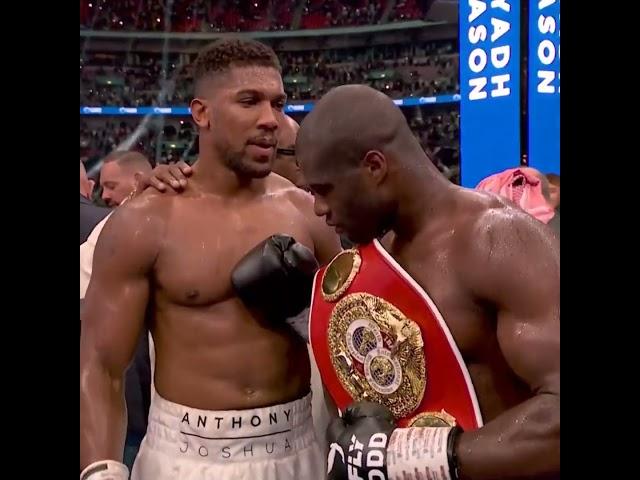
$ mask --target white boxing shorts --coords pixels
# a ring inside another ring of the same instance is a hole
[[[207,411],[190,408],[167,401],[156,392],[150,408],[148,427],[132,470],[131,480],[324,480],[326,476],[326,461],[317,442],[311,414],[311,394],[289,403],[249,410]]]

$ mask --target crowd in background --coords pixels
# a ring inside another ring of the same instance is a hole
[[[278,52],[281,60],[285,89],[290,100],[298,101],[315,100],[335,86],[354,83],[367,84],[395,98],[457,93],[459,89],[458,73],[459,57],[455,50],[454,41],[434,41],[410,45],[392,45],[362,48],[337,49],[320,51]],[[84,106],[140,106],[161,105],[188,106],[191,94],[190,67],[193,56],[170,54],[164,63],[160,53],[93,53],[86,53],[80,60],[80,104]]]
[[[394,98],[428,96],[458,92],[458,59],[453,41],[439,41],[408,45],[391,45],[362,48],[333,49],[321,51],[278,52],[282,66],[285,89],[291,102],[315,101],[335,86],[353,83],[368,84]],[[85,53],[80,62],[81,77],[80,104],[84,106],[188,106],[191,96],[190,66],[193,59],[185,55],[170,55],[163,64],[161,54],[147,53],[93,53]],[[175,161],[181,159],[190,160],[195,157],[195,132],[189,119],[132,117],[103,119],[91,122],[83,117],[80,128],[81,157],[91,160],[102,157],[124,142],[159,162]],[[458,173],[459,113],[456,105],[439,107],[402,108],[423,147],[436,156],[436,164],[455,181]]]
[[[423,2],[414,0],[137,0],[80,0],[80,29],[133,31],[214,32],[273,31],[353,26],[419,19],[425,16]]]

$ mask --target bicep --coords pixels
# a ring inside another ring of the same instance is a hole
[[[92,277],[83,306],[83,325],[81,339],[81,359],[93,358],[115,375],[119,375],[125,370],[134,354],[138,339],[143,329],[145,315],[149,294],[149,274],[153,261],[152,249],[153,241],[145,246],[144,235],[130,229],[126,221],[116,220],[113,225],[108,224],[98,240],[94,256]]]
[[[536,223],[527,221],[516,222],[494,232],[501,240],[491,249],[481,270],[484,274],[482,280],[482,298],[494,306],[497,316],[497,339],[505,359],[514,373],[528,384],[532,390],[559,393],[560,340],[559,261],[559,249],[549,232]]]
[[[503,310],[498,312],[497,336],[500,347],[505,359],[514,373],[528,384],[533,392],[548,393],[559,393],[560,349],[559,313],[556,307],[551,305],[533,307],[528,311],[521,307],[513,310]]]

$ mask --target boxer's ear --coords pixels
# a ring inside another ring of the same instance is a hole
[[[380,184],[386,178],[388,170],[387,160],[382,152],[375,150],[370,150],[365,155],[362,164],[371,177],[375,184]]]
[[[209,108],[208,103],[206,100],[199,98],[194,98],[190,103],[192,117],[197,126],[201,128],[209,128],[210,124],[209,115]]]

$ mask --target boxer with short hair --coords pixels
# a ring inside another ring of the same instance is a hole
[[[559,474],[560,402],[559,243],[547,226],[493,195],[458,187],[445,179],[420,147],[399,108],[387,96],[366,86],[353,85],[334,88],[317,103],[301,125],[295,148],[305,179],[315,197],[315,213],[362,246],[356,251],[343,253],[317,275],[311,312],[310,339],[323,381],[344,414],[329,427],[329,479],[484,479],[557,478]],[[373,239],[389,231],[383,246]],[[433,364],[449,366],[434,370]],[[376,403],[362,401],[379,397]]]
[[[310,419],[309,364],[306,344],[286,321],[308,306],[312,277],[318,262],[326,262],[340,250],[338,237],[314,215],[312,197],[271,172],[276,149],[276,133],[283,116],[285,97],[278,60],[271,48],[252,40],[230,39],[216,41],[199,55],[195,65],[195,97],[191,104],[192,116],[199,129],[199,155],[189,182],[181,195],[161,194],[149,189],[116,210],[102,232],[95,253],[93,275],[86,297],[81,344],[81,479],[128,479],[128,469],[121,463],[125,424],[122,378],[145,322],[150,328],[156,349],[155,394],[151,406],[148,429],[132,471],[132,478],[145,480],[229,478],[275,480],[324,479],[326,470]]]

